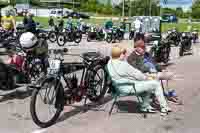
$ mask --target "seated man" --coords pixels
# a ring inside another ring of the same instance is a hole
[[[109,73],[112,79],[115,83],[134,83],[136,88],[137,93],[147,93],[146,96],[143,96],[143,102],[141,106],[141,111],[148,112],[152,112],[154,109],[151,107],[150,102],[150,97],[152,93],[155,94],[155,95],[158,100],[160,106],[161,112],[161,113],[165,115],[171,109],[169,109],[163,93],[163,90],[161,86],[159,81],[155,80],[149,80],[149,77],[143,74],[142,72],[128,64],[126,61],[120,59],[120,55],[122,54],[122,49],[118,47],[113,47],[112,52],[112,58],[108,63],[107,65]],[[129,85],[126,86],[120,87],[119,88],[121,93],[125,93],[130,94],[131,92],[134,96],[134,94],[135,93],[133,87]]]
[[[145,45],[143,41],[141,40],[140,40],[136,42],[135,46],[135,50],[129,55],[127,60],[130,65],[138,69],[144,73],[150,73],[157,77],[157,79],[162,80],[166,80],[167,82],[167,88],[168,86],[168,80],[172,79],[174,75],[170,72],[166,70],[162,70],[162,69],[159,65],[155,63],[149,54],[150,53],[145,52]],[[179,101],[176,95],[171,95],[165,94],[169,100],[174,102],[176,103],[180,102]],[[174,92],[174,90],[167,90],[169,91],[168,93]]]

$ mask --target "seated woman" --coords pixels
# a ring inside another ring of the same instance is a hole
[[[127,63],[127,61],[119,59],[122,53],[122,49],[118,47],[113,47],[112,50],[112,59],[108,62],[107,67],[110,75],[112,79],[115,83],[134,83],[137,93],[145,93],[147,94],[141,98],[143,98],[143,102],[141,106],[141,111],[149,112],[153,112],[154,111],[154,107],[153,109],[150,104],[151,100],[151,98],[150,98],[152,93],[155,95],[158,100],[160,106],[160,110],[162,114],[162,115],[166,115],[170,110],[170,108],[168,106],[164,96],[163,90],[159,81],[155,80],[149,80],[150,78],[149,76],[144,74],[139,70],[133,67]],[[121,93],[125,93],[130,94],[131,92],[134,96],[134,94],[135,93],[133,87],[130,85],[126,85],[128,86],[119,87]]]

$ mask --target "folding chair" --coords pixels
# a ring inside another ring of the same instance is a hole
[[[113,81],[112,80],[109,73],[107,66],[106,67],[106,71],[108,75],[108,77],[111,82],[110,84],[111,94],[114,100],[112,104],[111,108],[109,112],[109,116],[111,116],[112,111],[114,107],[117,102],[118,98],[128,96],[134,96],[132,95],[136,96],[138,101],[139,105],[141,105],[142,101],[140,98],[140,96],[143,96],[141,95],[145,93],[139,94],[138,94],[136,90],[135,85],[134,83],[116,83]],[[133,87],[134,93],[133,92],[131,93],[132,92],[128,93],[124,93],[120,92],[119,87],[124,86],[126,86],[129,85]],[[146,114],[144,114],[145,119],[146,118]]]

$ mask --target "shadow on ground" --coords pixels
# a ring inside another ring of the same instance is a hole
[[[106,96],[101,102],[97,103],[90,103],[85,106],[70,105],[76,109],[71,110],[70,112],[66,112],[61,116],[57,122],[58,123],[63,121],[69,118],[81,113],[85,113],[90,110],[95,111],[105,111],[100,109],[100,108],[107,103],[112,100],[112,97],[110,96]]]
[[[111,96],[106,96],[108,97],[105,97],[103,101],[99,103],[91,103],[86,105],[88,106],[82,106],[72,105],[72,107],[76,108],[70,111],[71,112],[66,112],[61,116],[57,122],[58,123],[64,121],[69,118],[81,113],[85,113],[90,110],[93,111],[101,111],[106,112],[106,110],[110,110],[110,106],[109,108],[107,108],[108,101],[109,103],[112,99]],[[124,101],[118,101],[117,103],[117,107],[116,107],[119,111],[116,112],[120,113],[139,113],[139,111],[137,109],[137,103],[136,101],[126,100],[122,100]],[[105,106],[106,106],[107,109],[105,109]],[[104,106],[104,109],[101,108],[103,108]]]
[[[29,90],[22,92],[21,92],[17,90],[14,91],[1,96],[2,98],[1,97],[0,102],[2,102],[15,99],[24,99],[30,96],[31,96],[33,90]]]

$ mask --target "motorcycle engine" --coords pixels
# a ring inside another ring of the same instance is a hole
[[[82,91],[78,85],[78,79],[76,75],[75,74],[71,77],[69,77],[70,81],[69,85],[69,89],[65,95],[67,95],[66,101],[67,99],[67,104],[72,104],[76,102],[80,102],[82,99],[83,94]]]

